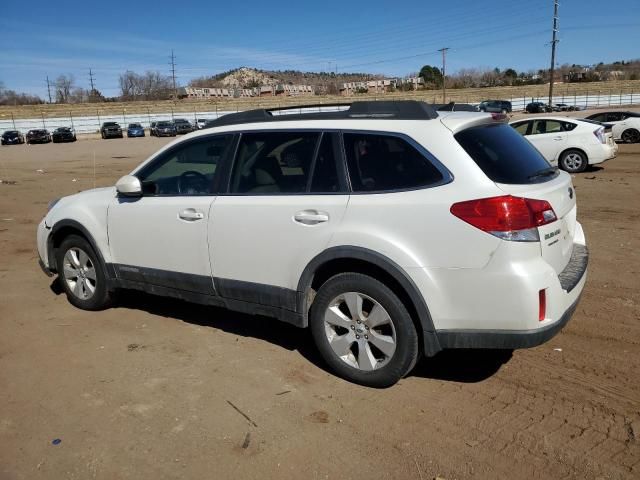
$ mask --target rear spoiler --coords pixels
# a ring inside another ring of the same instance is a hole
[[[460,111],[458,112],[446,113],[442,112],[440,121],[444,126],[455,134],[460,131],[469,128],[477,126],[494,124],[499,123],[505,123],[509,120],[507,114],[477,112],[471,113],[467,111]]]

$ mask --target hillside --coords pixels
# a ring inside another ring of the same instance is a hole
[[[360,81],[377,78],[382,78],[382,76],[363,73],[308,72],[293,70],[271,71],[242,67],[211,76],[196,78],[188,84],[194,87],[214,87],[221,88],[225,87],[248,88],[264,85],[291,84],[301,84],[317,86],[326,85],[330,83],[339,83]]]

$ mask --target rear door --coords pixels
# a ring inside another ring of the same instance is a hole
[[[214,277],[221,294],[225,297],[291,309],[295,308],[295,292],[301,273],[310,260],[325,249],[337,227],[342,221],[349,198],[346,188],[337,133],[324,133],[317,131],[287,131],[280,130],[242,133],[228,180],[227,193],[219,195],[213,206],[209,230],[210,246]]]
[[[557,166],[558,157],[561,151],[565,148],[567,141],[567,133],[563,131],[562,125],[561,121],[544,119],[535,119],[526,137],[542,154],[552,165]]]

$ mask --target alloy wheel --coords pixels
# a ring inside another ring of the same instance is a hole
[[[564,165],[568,171],[577,171],[581,169],[583,165],[584,161],[583,156],[578,153],[568,153],[564,159]]]
[[[69,288],[69,291],[77,298],[83,300],[88,300],[94,295],[97,284],[95,267],[88,254],[83,250],[77,247],[72,247],[65,253],[63,263],[63,272],[64,280]]]
[[[369,296],[356,292],[345,292],[332,300],[324,313],[324,331],[330,347],[337,356],[345,363],[359,370],[366,371],[374,370],[384,366],[390,361],[396,351],[396,329],[390,316],[381,304]]]

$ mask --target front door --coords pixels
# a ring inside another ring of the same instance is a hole
[[[295,291],[302,271],[312,258],[326,249],[333,233],[343,218],[348,201],[344,176],[338,172],[341,167],[336,159],[341,158],[337,134],[308,131],[247,132],[241,135],[229,180],[228,193],[218,197],[212,208],[210,238],[210,245],[214,274],[221,296],[295,310]]]
[[[163,153],[135,173],[142,183],[143,195],[139,198],[116,198],[108,210],[108,231],[111,254],[118,278],[199,293],[215,294],[211,274],[211,265],[209,256],[207,232],[211,209],[216,198],[214,194],[217,166],[231,149],[233,135],[218,135],[198,138],[179,144]]]

